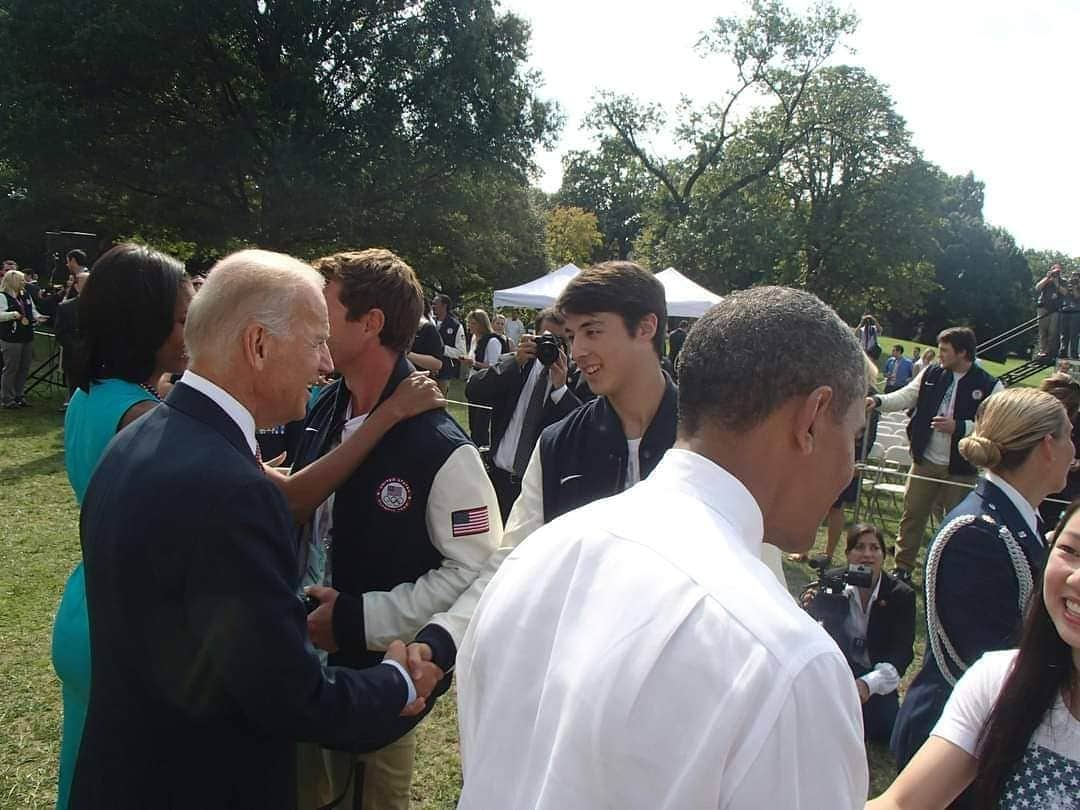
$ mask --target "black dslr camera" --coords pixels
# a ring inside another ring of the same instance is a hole
[[[844,593],[845,585],[867,588],[872,586],[873,578],[871,566],[862,565],[850,565],[845,569],[829,569],[830,559],[822,554],[809,559],[808,563],[818,574],[818,580],[809,584],[803,594],[802,604],[808,613],[823,626],[826,631],[835,639],[841,638],[842,628],[848,612],[848,599]]]
[[[537,358],[543,366],[548,367],[554,364],[558,360],[560,351],[563,347],[562,339],[548,331],[547,331],[535,338],[535,345],[537,354]]]

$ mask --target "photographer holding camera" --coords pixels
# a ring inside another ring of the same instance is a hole
[[[901,678],[912,661],[915,629],[915,594],[911,587],[882,570],[886,550],[881,530],[869,523],[857,523],[848,531],[846,546],[848,568],[821,571],[820,579],[804,592],[803,603],[809,613],[820,622],[837,643],[851,667],[862,704],[864,733],[868,740],[889,741],[899,708],[897,689]],[[810,563],[821,570],[829,561],[820,559]]]
[[[1066,290],[1061,279],[1062,269],[1061,264],[1053,263],[1045,277],[1036,283],[1039,344],[1039,358],[1054,358],[1058,355],[1060,336],[1059,312]]]

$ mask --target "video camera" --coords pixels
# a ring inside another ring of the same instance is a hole
[[[549,367],[558,361],[560,351],[564,346],[562,339],[548,331],[546,331],[535,338],[536,355],[538,360],[543,366]]]
[[[803,594],[802,604],[808,613],[823,626],[826,631],[835,639],[841,639],[842,628],[848,612],[848,599],[844,592],[846,584],[869,589],[873,583],[873,573],[871,567],[866,565],[850,565],[845,569],[829,569],[830,559],[822,554],[809,559],[808,563],[818,574],[818,580],[809,584]]]

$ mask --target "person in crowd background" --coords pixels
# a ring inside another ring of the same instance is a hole
[[[522,477],[542,429],[562,418],[581,405],[581,401],[569,386],[569,362],[565,349],[561,346],[553,363],[545,364],[538,360],[535,336],[522,334],[514,353],[501,356],[495,365],[471,375],[465,387],[468,401],[491,406],[491,440],[487,469],[498,498],[501,516],[506,522],[513,504],[520,494]],[[547,308],[538,315],[536,335],[548,333],[564,340],[565,321],[554,308]]]
[[[1080,771],[1080,727],[1077,684],[1080,679],[1080,632],[1075,614],[1080,598],[1080,502],[1072,503],[1057,526],[1042,576],[1028,608],[1019,649],[987,652],[960,678],[930,736],[884,794],[866,805],[866,810],[947,810],[970,784],[971,807],[1009,810],[1024,808],[1073,808],[1080,798],[1076,773]]]
[[[501,314],[496,314],[492,319],[492,328],[493,332],[501,337],[504,342],[504,351],[508,352],[516,348],[516,344],[511,342],[506,332],[506,317]]]
[[[865,353],[876,363],[881,354],[881,350],[878,340],[880,333],[880,328],[875,318],[869,314],[864,314],[859,325],[855,331],[857,337]]]
[[[77,387],[75,380],[75,369],[79,362],[76,354],[80,351],[78,314],[79,298],[90,276],[89,272],[84,272],[75,277],[74,284],[75,296],[63,302],[58,306],[54,320],[54,331],[55,339],[61,350],[61,366],[67,391],[61,409],[66,409],[71,396]]]
[[[295,741],[306,739],[362,750],[383,746],[416,723],[437,680],[435,666],[417,663],[410,678],[403,642],[391,644],[384,662],[363,672],[322,666],[309,645],[300,598],[290,504],[301,492],[284,493],[257,457],[254,430],[303,416],[311,380],[329,365],[327,316],[318,274],[293,258],[263,251],[242,251],[221,261],[189,308],[185,334],[191,366],[165,402],[120,432],[103,454],[84,496],[81,526],[93,665],[89,706],[72,789],[72,807],[118,810],[148,806],[294,808],[296,800]],[[204,504],[199,510],[175,510],[176,502]],[[96,274],[87,289],[99,289]]]
[[[676,327],[668,335],[668,357],[673,367],[677,372],[677,359],[680,352],[685,341],[688,329],[688,322],[685,320],[681,320]]]
[[[461,359],[467,354],[466,336],[462,326],[452,313],[452,302],[448,295],[440,294],[434,297],[432,305],[435,321],[443,346],[440,356],[442,360],[442,367],[438,374],[439,384],[445,396],[449,388],[450,380],[455,379],[459,376]]]
[[[82,249],[72,249],[66,253],[65,262],[69,277],[76,277],[81,273],[89,271],[87,255]]]
[[[1072,427],[1072,439],[1077,451],[1077,456],[1070,468],[1065,488],[1044,500],[1038,508],[1043,527],[1055,526],[1069,503],[1080,494],[1080,428],[1077,417],[1080,407],[1080,382],[1064,372],[1055,372],[1047,377],[1039,386],[1039,390],[1047,392],[1059,400],[1065,408]]]
[[[498,362],[500,356],[509,351],[509,342],[505,337],[494,332],[487,313],[480,308],[470,313],[467,320],[470,331],[470,353],[462,358],[462,365],[469,369],[469,378],[478,371],[490,368]],[[469,433],[472,440],[479,448],[487,448],[490,443],[491,412],[483,408],[470,408],[468,413]]]
[[[849,605],[842,624],[834,630],[826,624],[851,667],[862,706],[864,736],[868,740],[887,743],[891,736],[899,706],[897,686],[914,658],[915,624],[915,594],[911,587],[883,571],[884,559],[889,553],[881,530],[872,524],[858,522],[849,529],[846,540],[847,565],[864,565],[871,569],[870,587],[847,585],[843,591]],[[833,569],[826,575],[838,579],[846,569]]]
[[[519,311],[511,308],[509,317],[506,321],[506,334],[510,341],[512,348],[516,349],[521,338],[525,331],[525,327],[519,316]]]
[[[502,526],[495,495],[476,447],[445,410],[431,410],[398,424],[328,497],[302,531],[299,547],[305,551],[305,583],[320,606],[307,617],[311,638],[337,666],[363,667],[375,664],[396,638],[417,638],[413,648],[417,663],[435,661],[441,674],[452,670],[456,647],[444,629],[427,625],[432,616],[448,609],[472,581],[501,538]],[[413,370],[404,355],[413,339],[422,307],[422,292],[413,269],[387,249],[342,252],[313,263],[327,283],[324,292],[330,323],[329,353],[342,378],[326,388],[308,416],[294,471],[301,471],[361,425],[375,406],[392,394]],[[408,810],[416,741],[412,732],[362,757],[340,752],[304,752],[300,809],[318,808],[335,799],[344,807]]]
[[[933,364],[936,355],[934,349],[928,348],[922,352],[920,357],[913,363],[912,374],[914,378],[926,368]]]
[[[891,351],[891,355],[887,361],[884,369],[886,381],[885,393],[890,393],[903,387],[914,377],[912,361],[905,356],[905,348],[900,344],[895,344]]]
[[[1060,337],[1060,322],[1059,315],[1062,299],[1066,291],[1061,279],[1062,269],[1060,264],[1054,262],[1044,277],[1036,284],[1039,343],[1038,358],[1053,359],[1058,355]]]
[[[406,358],[416,367],[437,376],[442,369],[443,343],[438,330],[433,322],[430,303],[425,299],[423,305],[423,312],[411,347]]]
[[[792,552],[810,548],[820,516],[851,477],[853,440],[865,421],[863,355],[849,328],[814,295],[768,286],[730,294],[695,325],[681,351],[678,442],[640,484],[612,498],[601,499],[548,524],[515,549],[492,580],[468,630],[459,659],[459,713],[464,784],[459,807],[468,810],[511,807],[569,810],[600,807],[857,808],[865,801],[868,777],[856,691],[850,669],[831,637],[797,606],[761,559],[763,536]],[[561,302],[575,337],[574,354],[603,391],[615,368],[592,328],[620,346],[630,324],[575,315],[577,296],[626,267],[577,275]],[[633,322],[632,348],[653,349],[659,322],[652,310]],[[592,408],[588,405],[546,431],[542,443]],[[778,366],[775,376],[758,374],[762,355]],[[799,334],[805,354],[786,351],[791,334]]]
[[[907,691],[890,744],[899,765],[903,767],[927,739],[959,677],[986,651],[1004,649],[1014,644],[1023,611],[1047,552],[1035,508],[1048,495],[1062,488],[1075,453],[1071,438],[1072,427],[1060,402],[1045,392],[1017,387],[988,398],[979,408],[974,433],[961,441],[960,450],[971,464],[986,470],[986,476],[948,516],[927,552],[926,571],[927,648],[922,668]],[[957,807],[970,807],[970,797],[965,797]]]
[[[976,469],[959,452],[959,442],[971,432],[976,411],[984,400],[1003,389],[1001,383],[976,363],[975,334],[965,327],[952,327],[938,334],[938,353],[940,364],[926,368],[903,388],[890,394],[867,397],[867,406],[884,413],[915,408],[907,427],[913,462],[905,490],[896,554],[896,574],[910,581],[931,512],[938,508],[944,513],[954,508],[977,481]]]
[[[29,405],[24,396],[26,384],[33,358],[34,326],[45,318],[38,313],[26,289],[26,276],[20,270],[9,270],[0,281],[0,302],[4,307],[0,312],[0,354],[3,358],[3,369],[0,373],[0,407],[7,409],[23,408]]]

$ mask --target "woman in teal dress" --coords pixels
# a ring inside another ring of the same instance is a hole
[[[80,505],[96,464],[113,435],[159,402],[152,383],[165,372],[181,372],[186,362],[183,339],[183,325],[193,292],[182,263],[164,254],[137,245],[120,245],[105,253],[95,265],[79,301],[80,349],[75,373],[77,388],[66,412],[64,433],[66,470],[77,501]],[[64,709],[57,808],[66,809],[89,698],[90,680],[89,634],[82,563],[70,575],[56,616],[52,647],[53,664],[62,684]]]
[[[125,244],[112,248],[96,262],[79,300],[79,349],[75,373],[77,390],[70,400],[65,419],[65,464],[77,502],[81,504],[96,464],[114,435],[160,402],[153,384],[165,373],[181,373],[186,365],[183,326],[194,290],[180,261],[144,246]],[[376,409],[362,427],[334,451],[294,476],[281,476],[268,467],[267,474],[281,486],[297,524],[306,522],[314,511],[345,479],[386,432],[398,422],[424,411],[446,405],[435,382],[417,373]],[[63,687],[63,719],[57,809],[66,810],[90,695],[91,667],[88,618],[82,562],[69,577],[55,620],[52,647],[53,664]],[[165,448],[165,452],[182,452],[184,448]]]

